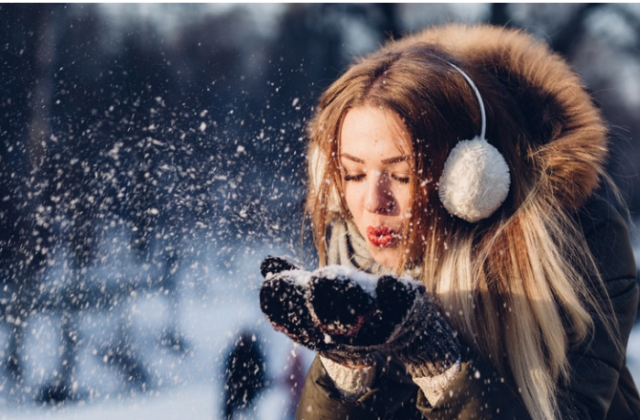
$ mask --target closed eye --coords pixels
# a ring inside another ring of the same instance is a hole
[[[346,181],[353,181],[358,182],[364,180],[365,176],[365,174],[344,174],[343,178],[345,182]]]
[[[391,177],[392,179],[402,183],[408,184],[410,180],[410,177],[408,176],[404,176],[392,174]]]

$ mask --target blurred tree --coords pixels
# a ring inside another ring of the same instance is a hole
[[[394,3],[373,3],[372,6],[378,8],[383,18],[380,24],[380,32],[384,33],[387,38],[396,39],[402,37],[402,30],[397,11],[398,5]]]
[[[487,18],[488,23],[499,26],[511,26],[510,16],[508,12],[508,3],[492,3],[491,6],[488,19]]]
[[[39,282],[52,246],[53,235],[51,221],[50,206],[43,194],[48,182],[47,177],[42,170],[46,145],[50,132],[50,109],[52,96],[51,75],[57,37],[56,20],[61,11],[60,5],[1,5],[0,12],[11,25],[4,25],[0,33],[0,38],[7,41],[0,51],[1,75],[0,130],[0,197],[0,284],[8,297],[0,302],[3,320],[12,326],[6,364],[2,363],[18,383],[22,381],[21,354],[24,321],[32,312]]]

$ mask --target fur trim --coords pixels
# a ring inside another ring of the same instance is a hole
[[[561,56],[551,51],[546,44],[521,31],[485,25],[466,26],[460,23],[430,28],[422,32],[388,44],[388,48],[393,49],[418,42],[423,42],[438,45],[462,63],[479,68],[493,75],[526,110],[527,127],[534,141],[526,146],[529,165],[539,171],[539,183],[536,194],[543,194],[548,200],[558,200],[566,209],[578,209],[598,186],[608,152],[607,129],[599,112],[576,74]],[[511,177],[526,176],[512,172]],[[491,87],[479,86],[483,90]]]
[[[476,137],[472,140],[462,140],[452,149],[446,161],[439,185],[439,194],[441,202],[450,213],[471,223],[487,218],[503,203],[507,196],[510,183],[509,168],[504,158],[496,148],[480,137]]]

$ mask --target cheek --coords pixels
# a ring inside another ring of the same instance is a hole
[[[343,187],[343,191],[346,204],[349,210],[352,214],[356,213],[357,207],[357,203],[359,202],[358,191],[357,186],[352,183],[346,183]]]
[[[403,186],[396,194],[396,199],[399,205],[401,211],[402,217],[410,217],[409,213],[410,213],[412,208],[413,200],[410,187],[406,186],[407,187]]]

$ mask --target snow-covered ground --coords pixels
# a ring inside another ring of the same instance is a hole
[[[226,250],[207,249],[207,244],[201,244],[196,258],[189,258],[175,271],[176,285],[170,290],[166,288],[141,289],[115,300],[106,308],[91,307],[74,313],[73,329],[77,331],[78,349],[72,388],[79,400],[57,405],[44,405],[38,402],[39,392],[59,376],[63,333],[60,315],[54,311],[37,314],[27,319],[21,355],[24,382],[17,387],[8,379],[4,367],[0,363],[0,420],[71,419],[146,419],[163,420],[188,418],[192,420],[221,418],[225,358],[239,334],[246,331],[254,336],[266,358],[267,378],[271,384],[260,396],[252,412],[245,413],[247,418],[266,420],[287,418],[291,399],[287,381],[294,355],[306,370],[314,355],[303,348],[294,348],[288,339],[271,328],[260,311],[258,301],[258,288],[262,280],[259,269],[261,259],[270,254],[292,254],[286,249],[255,245],[232,247]],[[127,242],[127,235],[121,232],[105,239],[102,263],[82,278],[107,286],[112,283],[141,282],[163,273],[162,263],[157,267],[136,264],[123,244]],[[60,251],[61,258],[44,280],[47,289],[63,294],[72,281],[64,261],[64,251]],[[143,374],[145,384],[133,386],[117,360],[137,366]],[[5,357],[9,339],[9,327],[0,325],[0,356]],[[180,340],[166,343],[166,337],[171,333]]]
[[[219,400],[215,397],[216,387],[204,384],[196,384],[171,389],[166,391],[143,395],[136,397],[90,403],[70,404],[59,407],[47,408],[30,406],[26,406],[7,412],[0,413],[0,420],[34,420],[38,419],[63,420],[163,420],[209,420],[221,418],[218,406]],[[285,390],[276,387],[264,394],[250,412],[239,415],[238,419],[282,420],[287,417],[282,415],[288,410],[288,396]]]
[[[57,420],[189,420],[209,420],[222,419],[219,407],[219,400],[216,396],[217,387],[202,383],[178,387],[161,392],[156,392],[129,398],[121,398],[111,401],[98,401],[90,403],[68,404],[63,406],[50,408],[26,405],[18,409],[0,412],[0,420],[38,420],[42,419]],[[288,395],[283,388],[274,388],[264,394],[250,412],[240,414],[237,419],[281,420],[287,418],[286,413],[288,409]]]
[[[250,330],[264,346],[268,373],[272,386],[260,396],[252,411],[240,418],[264,420],[282,420],[289,409],[290,395],[284,381],[290,367],[294,348],[286,338],[272,331],[263,318],[253,294],[248,298],[230,293],[219,299],[214,299],[210,302],[185,293],[183,308],[180,314],[180,329],[191,349],[187,355],[173,355],[149,343],[148,338],[159,334],[167,320],[163,320],[165,305],[158,297],[143,298],[130,308],[133,314],[131,341],[145,343],[144,363],[154,378],[154,389],[146,392],[123,392],[121,382],[111,370],[99,364],[88,347],[82,355],[77,377],[79,390],[96,396],[84,401],[68,403],[58,406],[42,406],[29,401],[0,408],[0,420],[34,420],[38,419],[67,420],[135,419],[172,420],[222,419],[221,413],[223,389],[222,377],[225,355],[236,336],[243,330]],[[33,365],[27,371],[44,371],[51,367],[50,356],[34,343],[29,346]],[[302,364],[307,368],[312,358],[311,352],[296,347],[296,357],[302,358]],[[98,335],[99,325],[87,328]],[[51,345],[44,343],[43,347],[50,350]],[[28,383],[37,382],[32,378],[27,378]]]

